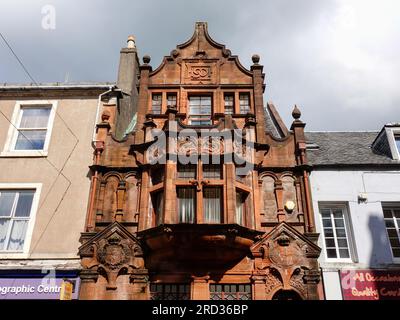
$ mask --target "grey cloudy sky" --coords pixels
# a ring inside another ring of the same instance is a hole
[[[195,21],[207,21],[211,36],[231,49],[246,67],[250,67],[252,54],[258,53],[265,68],[267,86],[265,95],[266,101],[273,101],[287,124],[291,122],[291,109],[296,102],[300,107],[308,130],[378,130],[384,124],[390,122],[400,122],[400,0],[292,0],[204,1],[176,0],[160,1],[48,0],[1,0],[0,5],[1,18],[0,29],[37,82],[64,82],[67,74],[70,82],[91,81],[115,81],[118,67],[119,49],[126,44],[128,34],[135,34],[140,55],[149,54],[152,58],[153,69],[158,66],[163,56],[192,35]],[[31,82],[0,40],[0,82],[19,83]],[[53,5],[56,11],[56,28],[51,30],[42,29],[42,7],[48,4]]]

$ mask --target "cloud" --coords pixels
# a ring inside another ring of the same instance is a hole
[[[301,108],[308,130],[364,130],[379,129],[384,123],[399,121],[400,91],[398,87],[400,76],[400,21],[397,16],[400,6],[399,0],[328,0],[212,1],[187,1],[181,0],[159,1],[120,1],[90,0],[84,1],[48,0],[30,1],[2,0],[0,7],[2,14],[0,28],[37,81],[42,82],[64,81],[67,72],[71,81],[115,81],[118,67],[119,49],[124,46],[128,34],[135,34],[140,55],[151,54],[154,69],[161,61],[162,57],[191,36],[195,21],[208,21],[210,34],[216,41],[226,44],[245,66],[250,66],[252,53],[259,53],[265,68],[267,86],[264,100],[273,100],[288,125],[291,121],[291,109],[296,102]],[[18,64],[2,44],[0,50],[0,82],[30,82]],[[56,8],[56,30],[43,30],[41,26],[41,8],[49,3]]]

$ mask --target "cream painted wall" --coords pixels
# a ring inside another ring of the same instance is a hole
[[[392,256],[391,249],[386,230],[383,215],[382,202],[400,202],[400,171],[371,170],[365,171],[347,170],[315,170],[310,174],[311,191],[317,232],[321,234],[319,238],[319,245],[322,249],[321,255],[319,259],[320,265],[323,271],[325,292],[327,299],[342,300],[339,272],[341,270],[398,267],[400,262],[395,260]],[[325,251],[322,234],[323,230],[319,210],[320,202],[341,203],[346,204],[351,225],[350,235],[352,239],[354,250],[353,262],[341,262],[327,261]],[[362,193],[366,195],[367,201],[359,202],[357,196]]]
[[[0,259],[13,258],[50,259],[78,258],[79,237],[84,228],[90,186],[89,167],[92,162],[92,150],[91,143],[97,107],[98,97],[78,99],[56,99],[52,97],[51,100],[57,100],[58,104],[47,157],[35,158],[16,158],[0,157],[0,183],[42,183],[39,203],[39,207],[37,212],[28,256],[22,254],[10,255],[0,254]],[[10,124],[0,113],[0,152],[4,147]],[[15,105],[15,100],[0,100],[0,110],[11,120]],[[72,134],[61,119],[60,115],[72,130],[76,138]],[[64,176],[71,181],[71,186]],[[26,100],[35,100],[30,97]],[[43,100],[42,96],[37,100]]]

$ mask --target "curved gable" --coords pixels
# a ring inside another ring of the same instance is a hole
[[[155,85],[166,84],[208,84],[212,85],[227,84],[252,84],[253,73],[245,68],[240,62],[237,56],[231,54],[230,50],[226,49],[225,45],[220,44],[213,40],[208,33],[207,28],[207,23],[203,22],[197,22],[193,36],[186,42],[177,46],[170,54],[169,56],[165,56],[161,64],[157,69],[150,73],[150,83]]]

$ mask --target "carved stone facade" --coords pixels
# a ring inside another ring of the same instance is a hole
[[[131,45],[121,51],[121,67],[128,60],[131,64],[127,76],[120,67],[118,88],[102,95],[101,123],[97,124],[97,135],[92,172],[92,183],[86,226],[81,238],[82,245],[79,251],[82,261],[81,284],[81,299],[143,299],[162,298],[164,290],[175,293],[177,298],[188,296],[192,299],[210,299],[210,290],[223,290],[216,297],[224,297],[223,291],[228,284],[238,298],[243,297],[255,299],[319,299],[319,270],[317,260],[320,250],[316,243],[318,236],[315,232],[309,191],[307,158],[305,153],[304,124],[296,107],[293,113],[294,120],[290,129],[282,128],[283,136],[277,137],[266,129],[263,96],[265,87],[263,69],[256,54],[252,57],[253,64],[248,71],[232,53],[209,36],[206,23],[197,23],[193,37],[185,43],[177,46],[155,71],[151,69],[149,56],[143,57],[143,63],[139,64],[135,47]],[[136,114],[128,121],[124,117],[128,114]],[[131,85],[126,85],[126,79],[131,79]]]

